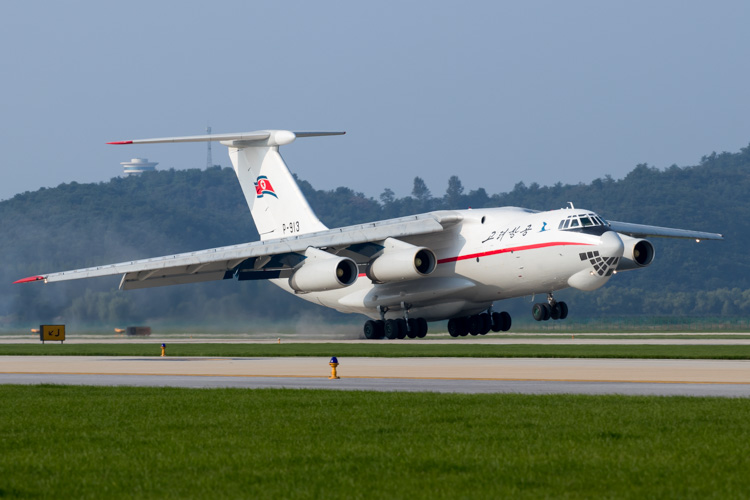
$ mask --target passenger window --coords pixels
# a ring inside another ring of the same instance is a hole
[[[592,226],[593,224],[589,218],[587,217],[582,217],[581,220],[582,225],[585,227]]]
[[[578,227],[580,225],[578,219],[573,219],[570,226],[571,228],[574,227]]]

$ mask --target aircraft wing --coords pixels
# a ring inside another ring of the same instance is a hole
[[[133,289],[236,278],[241,280],[252,279],[269,279],[283,277],[282,273],[291,269],[303,259],[302,253],[310,247],[337,251],[346,250],[356,253],[366,253],[365,249],[368,244],[380,242],[390,237],[395,238],[439,232],[459,222],[462,217],[457,212],[443,211],[340,228],[293,237],[247,243],[173,255],[40,275],[22,279],[14,283],[20,283],[37,281],[52,282],[123,274],[120,289]]]
[[[700,240],[723,240],[723,235],[716,233],[703,232],[655,226],[637,224],[613,221],[608,221],[611,228],[616,232],[639,238],[648,237],[657,237],[680,238]]]

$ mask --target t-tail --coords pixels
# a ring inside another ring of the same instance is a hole
[[[345,132],[293,132],[281,130],[267,130],[244,133],[223,134],[124,141],[112,142],[108,144],[138,144],[180,142],[199,142],[218,141],[229,148],[229,155],[261,239],[265,240],[292,236],[326,230],[327,228],[317,217],[309,205],[279,153],[279,147],[291,143],[298,137],[341,135]]]

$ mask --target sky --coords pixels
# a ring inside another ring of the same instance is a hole
[[[376,198],[388,187],[401,197],[410,194],[415,175],[423,178],[435,197],[444,193],[451,175],[458,175],[467,191],[483,187],[490,193],[511,191],[516,183],[586,183],[606,175],[621,179],[640,162],[659,167],[694,165],[713,151],[737,151],[750,143],[750,1],[523,1],[409,2],[293,1],[146,1],[112,2],[72,0],[68,2],[6,2],[0,20],[0,146],[2,150],[0,198],[70,182],[101,182],[122,174],[121,162],[140,156],[159,163],[158,168],[206,168],[206,144],[107,146],[107,141],[204,134],[208,124],[216,134],[276,128],[301,131],[347,131],[345,136],[300,139],[280,151],[292,170],[319,190],[343,186]],[[225,147],[213,144],[213,163],[230,166]]]

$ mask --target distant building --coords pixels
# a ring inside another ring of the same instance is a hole
[[[158,164],[158,162],[150,162],[145,158],[134,158],[127,162],[121,162],[121,165],[123,165],[123,174],[127,176],[140,174],[147,171],[155,171]]]

